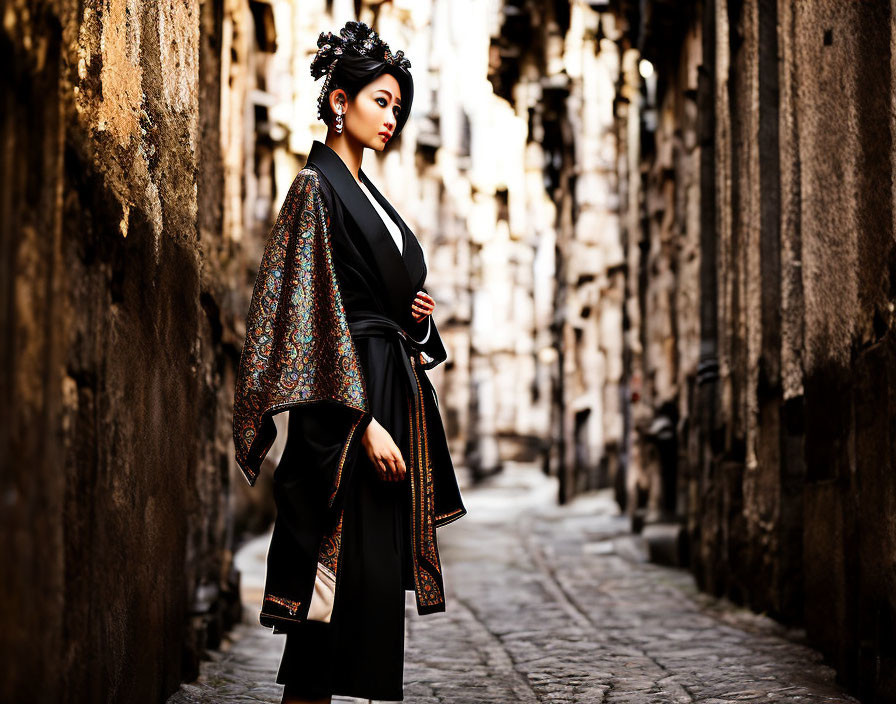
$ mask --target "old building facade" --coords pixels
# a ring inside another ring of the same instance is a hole
[[[657,558],[691,566],[702,588],[804,627],[846,683],[870,701],[891,701],[896,687],[896,558],[892,426],[894,279],[894,8],[890,3],[782,2],[755,0],[560,2],[505,1],[491,71],[497,93],[515,101],[530,93],[528,138],[542,154],[543,181],[556,207],[556,280],[553,333],[555,354],[551,469],[560,476],[562,499],[589,487],[612,485]],[[603,432],[581,432],[594,419]]]
[[[613,108],[619,56],[613,51],[600,51],[604,44],[613,42],[600,32],[600,16],[583,3],[506,2],[503,6],[499,26],[493,37],[490,79],[497,94],[507,100],[526,123],[525,150],[528,188],[519,195],[525,200],[532,244],[541,267],[552,267],[552,282],[537,289],[541,324],[535,326],[537,391],[549,398],[550,424],[541,426],[545,445],[545,470],[559,478],[559,501],[565,501],[587,489],[616,485],[621,503],[628,494],[623,466],[627,460],[626,429],[628,422],[623,385],[624,250],[621,245],[616,182],[616,150]]]
[[[413,58],[416,92],[413,120],[386,154],[363,165],[416,231],[427,252],[432,292],[450,361],[434,375],[458,468],[481,477],[501,469],[504,458],[532,458],[545,450],[541,431],[550,412],[550,393],[537,391],[536,336],[546,346],[552,292],[551,251],[538,254],[532,243],[553,236],[546,216],[530,231],[532,204],[522,195],[541,168],[524,169],[525,121],[494,94],[486,77],[496,8],[487,4],[258,0],[142,4],[126,0],[76,2],[5,3],[3,28],[4,88],[2,193],[3,249],[3,392],[7,415],[3,424],[3,552],[15,564],[1,609],[3,668],[0,696],[4,701],[156,701],[196,674],[199,658],[240,615],[233,551],[241,534],[265,529],[274,513],[267,482],[281,448],[269,453],[268,470],[251,491],[235,467],[230,436],[232,387],[255,270],[274,215],[314,139],[323,139],[327,130],[316,118],[317,85],[307,72],[320,31],[337,31],[348,18],[366,21]],[[417,173],[416,179],[391,180],[392,172]]]
[[[702,588],[803,626],[846,683],[868,701],[892,701],[896,687],[896,546],[894,539],[893,410],[889,400],[894,384],[888,373],[894,362],[894,148],[893,8],[889,3],[765,2],[758,0],[707,0],[703,2],[608,2],[619,31],[618,48],[631,66],[620,74],[617,125],[620,142],[620,181],[628,190],[620,200],[627,249],[630,307],[641,311],[631,325],[627,376],[640,393],[632,399],[633,415],[645,417],[631,437],[642,458],[654,458],[639,470],[654,478],[647,502],[677,516],[685,532],[679,557],[690,564]]]

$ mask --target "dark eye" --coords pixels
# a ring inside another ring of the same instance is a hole
[[[375,100],[382,106],[380,107],[384,107],[388,104],[387,103],[386,99],[382,97],[379,97]],[[378,102],[382,100],[384,102],[380,103]]]

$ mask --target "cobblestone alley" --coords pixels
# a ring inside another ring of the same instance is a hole
[[[465,490],[469,515],[439,532],[449,597],[447,612],[419,618],[408,592],[405,701],[414,704],[480,704],[490,702],[611,702],[615,703],[724,702],[857,702],[833,682],[833,671],[821,663],[820,654],[802,644],[802,631],[788,629],[770,619],[698,592],[689,572],[650,564],[607,491],[586,494],[565,507],[554,507],[555,484],[535,470],[519,467],[481,488]],[[280,701],[281,686],[273,683],[284,640],[256,624],[268,536],[262,536],[243,548],[238,561],[243,574],[244,620],[233,632],[225,650],[203,665],[201,678],[170,698],[167,704],[197,704]],[[362,701],[336,697],[333,702]]]
[[[0,458],[0,553],[6,558],[0,612],[0,704],[280,704],[283,687],[275,682],[287,638],[259,624],[262,602],[272,619],[340,614],[350,626],[380,616],[374,643],[348,636],[368,670],[349,693],[399,696],[414,704],[514,702],[850,702],[896,704],[896,0],[53,0],[7,0],[0,29],[0,282]],[[420,617],[413,590],[407,592],[402,680],[402,593],[394,581],[401,509],[458,516],[457,478],[469,513],[432,536],[411,524],[422,607],[447,610]],[[358,480],[357,467],[401,455],[419,490],[406,497]],[[320,590],[332,565],[348,565],[340,609]],[[424,577],[438,549],[445,588]],[[352,497],[344,526],[333,510]]]

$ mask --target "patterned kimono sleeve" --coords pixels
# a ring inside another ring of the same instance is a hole
[[[367,394],[357,352],[350,334],[333,262],[329,228],[330,222],[317,171],[306,167],[298,173],[288,192],[263,252],[247,317],[246,336],[239,363],[234,392],[233,431],[236,459],[250,486],[255,484],[263,460],[277,435],[273,414],[311,404],[340,408],[341,416],[350,419],[343,427],[344,445],[348,445],[370,418]],[[327,470],[331,504],[340,485],[342,463]]]

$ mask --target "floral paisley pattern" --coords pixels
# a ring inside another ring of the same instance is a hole
[[[233,435],[237,462],[250,486],[255,485],[262,462],[277,435],[272,415],[302,403],[334,401],[360,412],[358,417],[348,430],[347,445],[360,419],[369,409],[362,372],[348,326],[339,290],[330,246],[329,219],[320,189],[319,176],[313,169],[303,168],[294,179],[265,248],[256,279],[246,324],[247,331],[236,378],[233,417]],[[341,477],[338,471],[330,497],[336,494]]]
[[[410,457],[409,475],[412,497],[411,516],[412,562],[418,611],[421,614],[444,610],[445,606],[441,570],[436,538],[434,519],[434,486],[424,402],[414,358],[410,356],[411,368],[414,380],[413,390],[408,399],[409,417]]]
[[[339,517],[335,527],[330,534],[324,536],[321,542],[319,551],[318,562],[326,567],[335,575],[338,568],[338,559],[341,546],[342,532],[344,509],[340,509]]]

